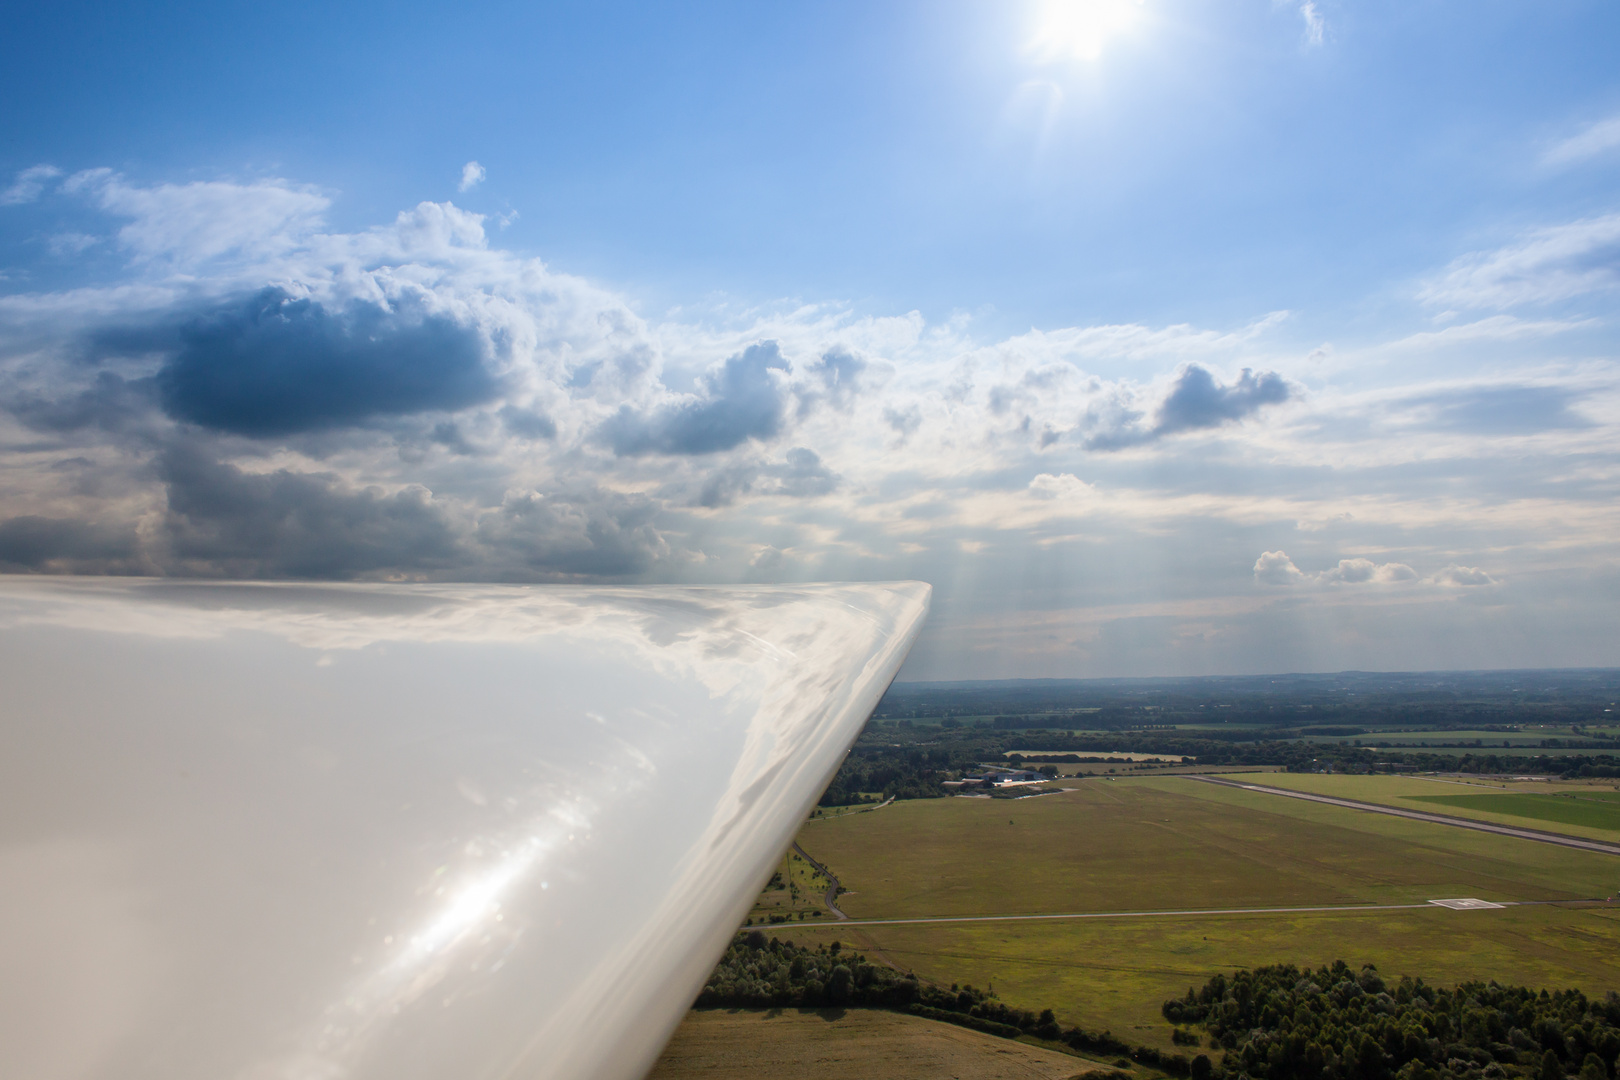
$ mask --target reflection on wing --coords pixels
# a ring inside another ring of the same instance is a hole
[[[922,583],[734,588],[250,585],[0,579],[0,1075],[39,1078],[334,1080],[338,1078],[637,1077],[645,1072],[909,649],[929,603]]]

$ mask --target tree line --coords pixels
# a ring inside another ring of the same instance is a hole
[[[698,1007],[827,1007],[856,1006],[894,1010],[954,1024],[1006,1038],[1029,1035],[1097,1053],[1124,1055],[1180,1076],[1187,1076],[1191,1064],[1183,1055],[1163,1054],[1152,1048],[1135,1048],[1108,1033],[1060,1027],[1051,1008],[1037,1012],[1004,1004],[990,990],[955,984],[948,989],[919,979],[915,974],[869,962],[865,956],[842,948],[840,942],[808,948],[754,930],[738,936],[721,959],[694,1003]]]
[[[1594,1000],[1575,990],[1552,992],[1473,981],[1445,989],[1408,976],[1388,985],[1371,964],[1357,972],[1339,961],[1314,970],[1278,965],[1212,977],[1203,987],[1162,1004],[1163,1016],[1173,1024],[1202,1026],[1223,1054],[1218,1064],[1201,1054],[1192,1063],[1193,1080],[1508,1080],[1612,1080],[1620,1047],[1620,996]]]

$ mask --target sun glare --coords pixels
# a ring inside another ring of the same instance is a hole
[[[1074,58],[1094,60],[1099,57],[1106,42],[1132,26],[1141,14],[1143,0],[1042,0],[1038,10],[1037,29],[1030,46],[1031,52],[1037,59],[1049,62]]]

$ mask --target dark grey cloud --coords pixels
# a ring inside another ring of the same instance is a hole
[[[659,506],[648,498],[592,489],[548,495],[529,493],[509,496],[501,507],[481,515],[475,531],[477,540],[490,552],[489,565],[500,568],[499,576],[542,579],[623,577],[643,572],[668,551],[664,539],[652,522]]]
[[[1196,365],[1188,365],[1162,404],[1153,433],[1157,436],[1188,430],[1214,427],[1242,419],[1266,405],[1286,402],[1290,396],[1290,388],[1282,376],[1275,372],[1255,373],[1245,367],[1236,383],[1221,386],[1208,371]]]
[[[674,405],[647,414],[625,406],[601,427],[599,435],[620,457],[650,453],[696,455],[728,450],[750,439],[766,440],[775,436],[782,428],[786,391],[770,372],[790,370],[774,340],[755,344],[727,361],[703,379],[703,395],[697,400]]]
[[[139,539],[131,526],[108,526],[78,520],[26,515],[0,521],[0,570],[7,572],[137,573],[151,569],[141,557]]]
[[[1427,395],[1412,400],[1413,404],[1432,407],[1435,411],[1433,426],[1473,434],[1520,435],[1549,430],[1588,427],[1591,423],[1570,408],[1582,395],[1568,388],[1545,386],[1508,386],[1465,389],[1441,395]]]
[[[117,374],[105,371],[97,373],[88,387],[52,398],[36,393],[19,394],[6,408],[23,423],[36,430],[62,433],[91,428],[114,432],[127,430],[146,418],[155,416],[153,411],[157,398],[155,382],[150,378],[127,379]]]
[[[782,462],[763,464],[750,463],[729,465],[715,470],[704,481],[694,504],[707,508],[715,508],[729,505],[742,495],[752,492],[802,498],[824,495],[836,489],[841,480],[839,475],[826,467],[819,456],[809,448],[797,447],[787,451]]]
[[[225,305],[182,324],[175,333],[176,350],[156,377],[162,405],[170,417],[216,430],[251,436],[274,436],[346,425],[381,417],[456,410],[492,400],[499,389],[484,365],[484,343],[476,329],[399,304],[393,310],[357,300],[337,309],[271,287],[246,300]],[[115,348],[120,343],[104,337],[101,349]]]
[[[1209,371],[1193,363],[1185,368],[1162,403],[1152,427],[1142,427],[1137,423],[1141,414],[1114,400],[1091,411],[1082,426],[1090,429],[1083,443],[1089,449],[1110,450],[1149,443],[1169,435],[1191,430],[1207,429],[1242,420],[1267,405],[1283,403],[1292,397],[1292,388],[1280,374],[1243,369],[1237,381],[1222,386]]]
[[[256,475],[212,460],[196,448],[184,446],[167,449],[157,461],[168,499],[167,536],[177,572],[249,578],[272,577],[343,578],[382,570],[425,571],[449,567],[463,560],[454,530],[421,488],[387,494],[376,488],[348,489],[332,476],[284,471]]]

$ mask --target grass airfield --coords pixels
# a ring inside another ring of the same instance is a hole
[[[954,798],[897,802],[879,812],[806,823],[798,843],[837,874],[848,891],[839,904],[854,919],[1420,902],[1441,897],[1474,896],[1489,900],[1575,900],[1609,896],[1620,886],[1620,858],[1171,777],[1142,776],[1125,779],[1071,781],[1066,793],[1016,800]]]
[[[1549,905],[1460,912],[1437,908],[840,927],[822,920],[771,929],[801,942],[842,940],[934,981],[993,986],[1003,1000],[1028,1008],[1052,1007],[1062,1022],[1110,1029],[1133,1042],[1174,1050],[1158,1005],[1219,971],[1271,963],[1373,962],[1388,976],[1408,973],[1446,982],[1475,978],[1602,993],[1620,986],[1620,906],[1589,902],[1620,889],[1620,858],[1163,776],[1074,781],[1066,793],[1025,800],[940,799],[899,802],[878,812],[807,822],[798,841],[850,889],[839,903],[855,919],[1420,903],[1459,896]],[[1306,777],[1271,774],[1262,781],[1335,781],[1329,794],[1380,802],[1351,781],[1394,781],[1378,792],[1384,799],[1443,791],[1443,786],[1403,777]],[[1441,810],[1432,804],[1402,800],[1395,804]]]

